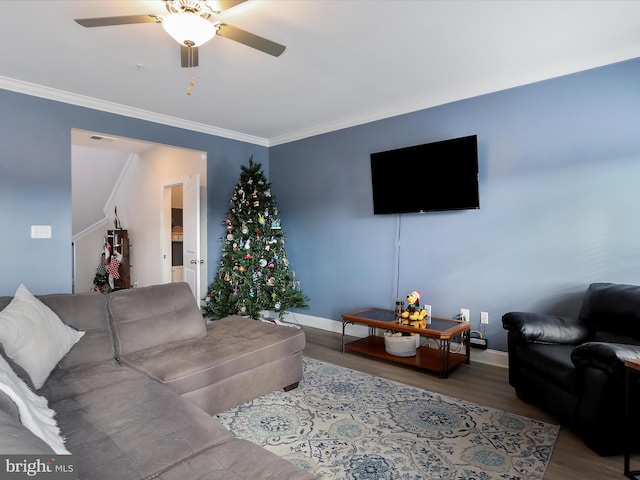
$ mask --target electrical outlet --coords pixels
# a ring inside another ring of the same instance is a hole
[[[463,319],[465,321],[469,321],[470,319],[470,310],[467,308],[461,308],[460,311],[461,319]]]
[[[423,308],[426,311],[425,322],[428,325],[432,324],[431,323],[431,313],[432,309],[431,305],[424,305]]]
[[[480,323],[484,325],[486,325],[489,323],[489,319],[488,312],[481,312],[480,315]]]

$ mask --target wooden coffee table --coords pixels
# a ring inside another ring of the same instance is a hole
[[[447,378],[450,371],[463,363],[470,363],[470,323],[465,321],[431,316],[430,321],[425,329],[399,324],[393,311],[376,308],[364,308],[353,312],[342,314],[342,351],[348,350],[423,369],[438,372],[441,378]],[[434,339],[437,344],[437,348],[431,348],[424,346],[417,348],[415,357],[402,357],[386,353],[384,338],[376,334],[378,328],[389,330],[412,333]],[[348,324],[360,324],[369,326],[369,336],[345,344],[345,329]],[[461,352],[451,352],[451,346],[452,340],[458,338]]]

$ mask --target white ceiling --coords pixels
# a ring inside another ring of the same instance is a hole
[[[200,66],[189,70],[179,67],[179,46],[157,23],[84,29],[72,19],[145,13],[164,13],[163,1],[2,1],[0,7],[0,87],[270,146],[316,134],[640,56],[640,1],[512,1],[300,0],[251,0],[224,13],[218,19],[287,46],[286,50],[278,59],[219,36],[200,48]],[[192,74],[196,80],[190,96],[185,93]]]

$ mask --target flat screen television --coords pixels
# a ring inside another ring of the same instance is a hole
[[[370,154],[374,214],[383,214],[479,209],[477,135],[463,137]]]

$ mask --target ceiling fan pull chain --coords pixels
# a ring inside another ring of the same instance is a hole
[[[195,83],[195,78],[193,75],[190,80],[189,85],[187,88],[187,95],[191,95],[191,85],[192,87]]]

